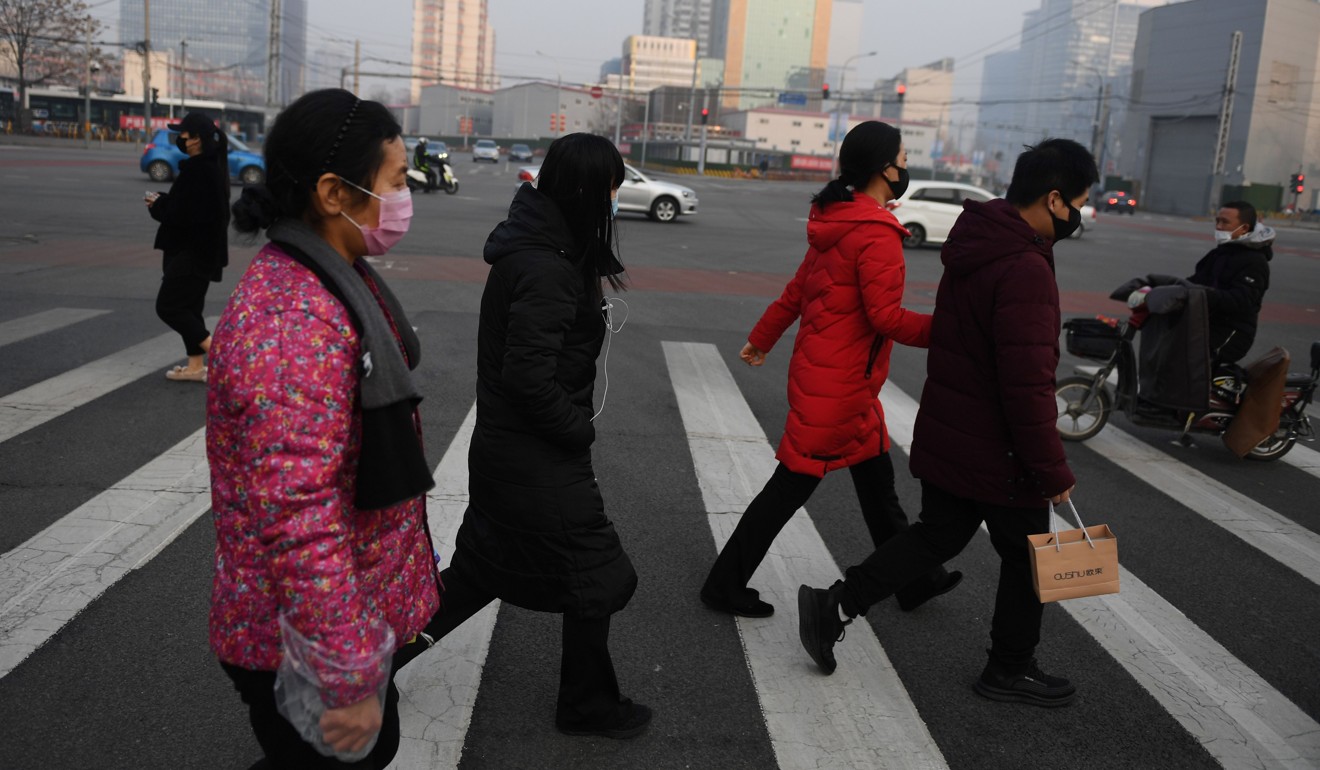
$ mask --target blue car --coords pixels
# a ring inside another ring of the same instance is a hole
[[[176,132],[161,129],[155,133],[140,160],[140,169],[156,182],[171,181],[178,171],[178,163],[187,156],[175,146]],[[258,184],[265,181],[265,163],[262,155],[254,152],[234,135],[227,135],[229,146],[228,160],[230,178],[245,184]]]

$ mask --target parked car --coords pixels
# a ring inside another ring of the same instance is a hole
[[[509,150],[509,159],[515,161],[530,161],[534,160],[534,154],[532,149],[527,144],[513,144]]]
[[[619,211],[643,213],[660,222],[672,222],[681,215],[696,215],[698,206],[697,194],[688,187],[650,178],[625,163],[626,177],[619,190]],[[540,170],[540,165],[520,167],[518,175],[519,184],[526,182],[535,183]]]
[[[1071,237],[1075,239],[1080,239],[1084,235],[1086,231],[1094,228],[1098,221],[1097,210],[1094,205],[1087,203],[1082,206],[1080,210],[1081,216],[1081,224]]]
[[[472,154],[473,162],[484,160],[494,163],[498,163],[500,159],[500,150],[495,141],[487,139],[477,141],[473,147]]]
[[[1135,197],[1123,191],[1108,191],[1103,194],[1101,199],[1098,203],[1102,211],[1110,212],[1126,213],[1133,216],[1138,205]]]
[[[178,172],[178,163],[188,156],[176,147],[177,132],[161,129],[154,134],[139,161],[140,169],[156,182],[171,181]],[[236,180],[244,184],[259,184],[265,181],[265,162],[262,155],[253,151],[236,136],[227,133],[229,145],[228,162],[231,181]]]
[[[902,197],[887,204],[911,235],[903,241],[905,247],[916,248],[926,244],[943,244],[963,208],[963,200],[968,199],[984,202],[991,200],[996,196],[981,188],[962,183],[927,180],[913,180]]]

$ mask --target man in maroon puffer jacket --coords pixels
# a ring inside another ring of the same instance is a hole
[[[1033,655],[1040,636],[1042,606],[1033,591],[1026,535],[1048,531],[1048,505],[1067,501],[1075,483],[1056,430],[1055,373],[1059,359],[1060,311],[1052,248],[1080,225],[1080,209],[1098,176],[1094,159],[1086,149],[1071,140],[1051,139],[1019,156],[1006,199],[980,203],[968,200],[941,253],[945,271],[937,293],[928,358],[928,374],[915,427],[910,469],[923,485],[920,521],[890,540],[829,589],[799,588],[800,637],[809,654],[827,674],[835,670],[834,646],[847,622],[910,581],[961,552],[984,521],[1001,562],[988,662],[974,689],[987,698],[1046,706],[1066,706],[1076,692],[1068,680],[1042,673]]]

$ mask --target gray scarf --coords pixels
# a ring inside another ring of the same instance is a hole
[[[420,343],[398,300],[367,261],[360,264],[377,287],[407,353],[406,361],[380,303],[355,269],[305,222],[285,219],[274,223],[266,232],[272,241],[285,248],[291,257],[315,274],[329,292],[345,305],[361,341],[359,400],[361,411],[361,446],[355,482],[354,505],[360,510],[379,510],[418,496],[435,486],[415,424],[415,411],[421,397],[410,372],[420,361]]]

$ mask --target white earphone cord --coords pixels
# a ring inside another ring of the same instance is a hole
[[[604,388],[600,407],[589,421],[594,421],[604,410],[609,388],[608,361],[611,344],[613,336],[621,331],[628,321],[629,308],[626,301],[617,297],[606,297],[603,302],[607,329],[607,333],[604,360],[602,366],[604,378]],[[625,310],[623,319],[616,329],[613,324],[613,302],[621,302]]]

